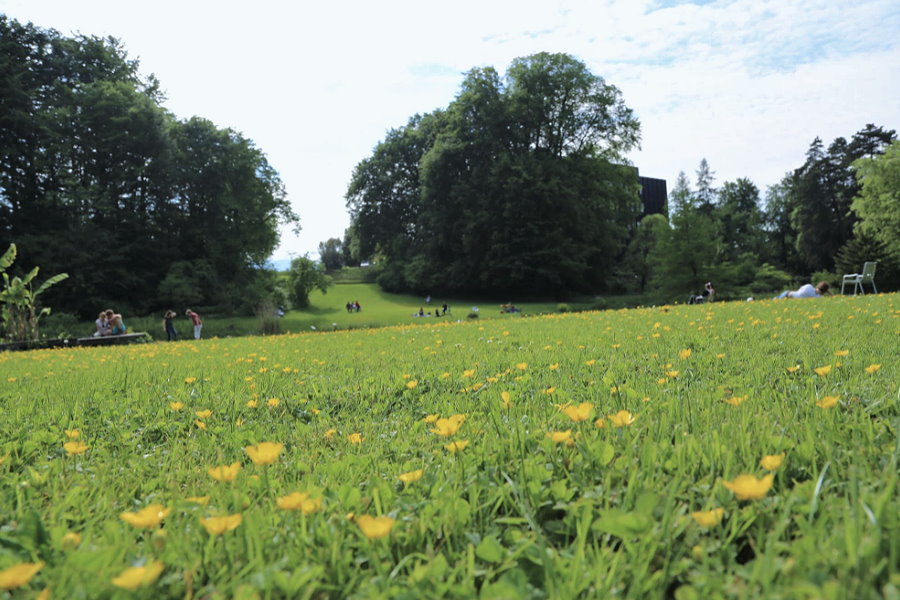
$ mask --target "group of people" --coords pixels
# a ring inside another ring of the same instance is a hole
[[[444,303],[440,308],[436,307],[433,316],[436,317],[440,317],[446,315],[449,310],[450,310],[448,304]],[[421,306],[417,313],[413,313],[412,317],[431,317],[433,312],[429,311],[427,313]],[[428,298],[430,301],[430,296]]]
[[[349,313],[357,312],[357,313],[361,311],[361,307],[359,301],[355,301],[351,302],[346,302],[346,311]]]
[[[101,337],[117,335],[122,335],[126,333],[127,328],[120,314],[111,309],[107,309],[100,312],[95,322],[96,330],[93,335],[95,337]]]
[[[169,310],[164,314],[163,323],[163,327],[167,336],[167,341],[172,341],[177,340],[178,334],[174,324],[174,320],[177,315],[174,311]],[[201,335],[202,325],[202,321],[199,314],[187,308],[185,314],[191,321],[194,333],[194,339],[200,340]]]

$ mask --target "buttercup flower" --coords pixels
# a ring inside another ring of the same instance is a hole
[[[326,440],[331,440],[336,433],[337,433],[337,429],[329,429],[323,434]]]
[[[63,431],[68,439],[73,440],[78,439],[80,436],[80,432],[78,429],[68,430],[68,429]]]
[[[390,532],[396,520],[386,516],[373,517],[369,515],[360,515],[356,520],[357,525],[365,536],[370,539],[377,539],[386,537]]]
[[[405,384],[408,389],[414,389],[418,386],[418,381],[416,380],[410,380]]]
[[[444,437],[449,437],[456,433],[466,418],[464,414],[455,414],[448,418],[439,418],[435,423],[435,428],[431,429],[431,432]]]
[[[505,410],[506,409],[510,408],[511,404],[511,395],[508,391],[504,391],[500,393],[501,398],[502,406]]]
[[[197,428],[203,430],[207,430],[207,426],[204,422],[199,420],[195,420],[194,423]]]
[[[603,418],[599,418],[595,420],[594,425],[597,428],[605,428],[606,424],[606,420]]]
[[[569,430],[553,432],[547,432],[546,437],[550,439],[555,443],[564,443],[568,446],[574,445],[574,440],[572,435],[572,431],[570,428]]]
[[[767,470],[772,471],[780,467],[785,457],[784,453],[774,455],[768,455],[762,458],[759,463],[762,468]]]
[[[347,440],[352,444],[356,445],[360,445],[363,439],[360,433],[356,432],[351,434],[347,436]]]
[[[174,401],[169,403],[169,408],[174,411],[179,411],[183,409],[184,405],[184,403],[179,401]]]
[[[207,409],[206,410],[196,411],[195,410],[195,415],[200,419],[207,419],[212,416],[213,412],[211,410]]]
[[[815,373],[820,376],[824,376],[828,375],[831,371],[832,369],[832,365],[825,365],[827,366],[818,367],[814,369]]]
[[[160,504],[151,504],[136,512],[124,512],[120,513],[120,518],[127,523],[135,527],[148,529],[158,527],[162,521],[171,511]]]
[[[71,441],[62,445],[68,454],[69,455],[79,455],[84,453],[90,446],[79,441]]]
[[[560,410],[566,414],[573,422],[580,422],[588,419],[593,409],[593,404],[589,402],[583,402],[577,406],[569,405],[561,406]]]
[[[732,406],[738,406],[746,400],[746,396],[740,397],[742,396],[734,396],[724,399],[723,401],[728,404]]]
[[[880,364],[872,364],[865,368],[866,373],[871,374],[875,373],[876,372],[880,369],[882,365]]]
[[[273,463],[277,460],[283,448],[283,443],[263,442],[262,443],[245,447],[245,451],[254,463],[258,465],[265,465]]]
[[[267,400],[267,406],[273,408],[279,406],[280,402],[281,402],[279,398],[275,397],[274,397]]]
[[[61,539],[61,545],[64,550],[71,550],[76,548],[80,545],[82,540],[81,535],[76,532],[69,531]]]
[[[766,496],[773,483],[774,475],[771,473],[758,480],[755,476],[746,474],[737,476],[733,481],[723,481],[723,485],[732,491],[737,498],[741,500],[760,499]]]
[[[208,469],[209,475],[219,482],[229,482],[235,479],[241,467],[240,463],[236,462],[229,465],[225,465],[213,467]]]
[[[193,496],[185,498],[186,501],[203,506],[206,506],[210,500],[210,495],[204,496]]]
[[[621,410],[612,415],[608,415],[609,420],[614,426],[619,427],[630,426],[634,422],[636,418],[633,414],[626,410]]]
[[[460,451],[464,449],[469,445],[469,441],[465,440],[461,440],[459,441],[455,441],[445,445],[444,448],[452,453]]]
[[[245,404],[248,408],[256,408],[258,405],[258,400],[254,399],[250,399],[252,400],[248,400]]]
[[[516,368],[519,370],[526,370],[528,366],[528,362],[521,362],[516,364]]]
[[[220,535],[226,532],[236,529],[242,522],[242,515],[240,513],[219,517],[212,517],[198,520],[210,535]]]
[[[844,357],[848,355],[849,354],[849,350],[839,350],[834,353],[835,356]]]
[[[685,359],[689,358],[692,354],[692,350],[690,349],[684,349],[679,352],[679,358],[681,359]]]
[[[837,405],[839,397],[835,396],[825,396],[816,402],[817,406],[824,409],[831,408]]]
[[[422,477],[424,473],[424,468],[400,474],[398,477],[402,482],[407,483],[412,483],[418,481]]]
[[[798,365],[794,365],[796,366],[787,367],[787,371],[791,373],[793,373],[797,372],[800,368],[800,366]]]
[[[276,498],[276,502],[279,507],[284,510],[300,510],[304,508],[304,506],[312,507],[311,502],[316,502],[320,506],[322,500],[318,499],[311,501],[309,493],[305,492],[294,492],[283,497]],[[306,510],[302,511],[308,514],[313,511],[307,512]]]
[[[37,563],[23,562],[12,566],[4,570],[0,571],[0,590],[9,590],[26,585],[43,567],[46,564],[42,561]]]
[[[724,508],[716,508],[708,511],[704,511],[692,512],[691,515],[695,522],[701,526],[707,528],[716,526],[720,523],[724,515]]]
[[[161,561],[153,561],[143,566],[127,568],[116,577],[112,579],[112,584],[122,589],[132,590],[155,583],[165,567]]]

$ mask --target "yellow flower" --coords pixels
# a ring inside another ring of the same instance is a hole
[[[284,510],[296,510],[300,509],[305,501],[309,499],[309,494],[305,492],[294,492],[285,496],[276,498],[276,502],[279,507]]]
[[[825,396],[816,402],[817,406],[824,409],[831,408],[837,405],[839,397],[835,396]]]
[[[767,470],[772,471],[780,467],[785,457],[784,453],[773,455],[767,455],[762,458],[759,463],[762,468]]]
[[[209,475],[219,482],[229,482],[234,480],[240,470],[241,466],[239,462],[235,462],[230,465],[225,465],[213,467],[208,469]]]
[[[739,396],[733,396],[722,400],[726,403],[732,406],[738,406],[746,400],[746,396],[743,397]]]
[[[691,515],[695,522],[701,526],[707,528],[716,526],[720,523],[724,515],[724,508],[716,508],[708,511],[704,511],[692,512]]]
[[[471,369],[469,370],[464,370],[462,376],[465,378],[473,377],[475,373],[475,369]]]
[[[834,353],[835,356],[843,357],[848,355],[849,354],[849,350],[839,350]]]
[[[129,590],[133,590],[154,583],[165,568],[164,564],[160,561],[153,561],[143,566],[127,568],[116,577],[112,579],[112,583],[117,587]]]
[[[449,437],[456,433],[465,420],[465,415],[461,414],[455,414],[448,418],[440,418],[435,423],[435,428],[431,429],[431,432],[444,437]]]
[[[148,529],[158,527],[162,521],[171,511],[171,509],[166,509],[160,504],[151,504],[136,512],[124,512],[120,513],[120,518],[127,523],[135,527]]]
[[[416,388],[418,384],[418,380],[411,380],[406,382],[406,387],[409,389],[414,389]]]
[[[210,495],[204,496],[197,496],[187,497],[185,500],[189,502],[203,506],[206,506],[210,500]]]
[[[356,520],[357,525],[365,536],[370,539],[379,539],[388,536],[396,520],[386,516],[373,517],[369,515],[360,515]]]
[[[191,384],[197,381],[197,378],[195,377],[186,377],[183,381],[187,384]]]
[[[520,362],[515,365],[518,370],[526,370],[528,366],[528,362]]]
[[[553,371],[558,370],[559,366],[559,363],[554,363],[549,366],[549,370]]]
[[[829,365],[825,365],[827,366],[818,367],[814,369],[815,373],[820,376],[824,376],[828,375],[831,371],[833,366]]]
[[[194,423],[197,428],[202,430],[206,430],[207,428],[206,424],[203,422],[199,420],[195,420]]]
[[[72,430],[64,430],[65,435],[68,439],[73,440],[78,439],[80,436],[80,432],[77,428]]]
[[[325,439],[330,441],[337,432],[337,429],[328,429],[324,434]]]
[[[0,465],[4,464],[6,461],[11,455],[12,454],[8,453],[0,457]]]
[[[198,520],[210,535],[218,535],[235,529],[242,523],[242,515],[240,513],[219,517],[212,517]]]
[[[61,539],[61,545],[64,550],[71,550],[76,548],[80,545],[82,540],[81,535],[76,532],[69,531]]]
[[[249,400],[245,403],[248,408],[256,408],[258,405],[258,400],[254,399],[250,399],[252,400]]]
[[[274,398],[269,398],[267,401],[267,406],[273,408],[279,406],[279,405],[281,401],[278,397],[272,397]]]
[[[169,403],[169,408],[174,411],[179,411],[183,409],[184,405],[184,403],[179,401],[174,401]]]
[[[568,446],[574,445],[574,440],[572,435],[572,431],[570,428],[569,430],[553,432],[547,432],[546,437],[550,439],[555,443],[564,443]]]
[[[443,372],[440,377],[441,379],[445,379],[450,377],[450,373],[448,372]]]
[[[424,469],[420,469],[400,474],[398,477],[402,482],[407,483],[412,483],[418,481],[422,477],[424,473]]]
[[[347,440],[352,444],[359,445],[362,443],[363,439],[360,433],[356,432],[351,434],[347,436]]]
[[[34,576],[38,571],[42,569],[45,564],[42,560],[42,562],[34,563],[25,562],[14,565],[4,570],[0,571],[0,589],[5,590],[9,590],[26,585]]]
[[[511,395],[509,391],[504,391],[499,395],[501,396],[502,406],[505,410],[506,409],[510,408],[511,404]]]
[[[439,416],[438,414],[431,414],[423,418],[424,422],[429,424],[434,423],[438,420]]]
[[[724,481],[723,485],[732,491],[737,498],[741,500],[758,499],[764,498],[771,488],[773,483],[774,475],[771,473],[758,480],[755,476],[746,474],[737,476],[732,482]]]
[[[62,445],[68,454],[69,455],[79,455],[84,453],[90,446],[79,441],[71,441]]]
[[[605,428],[606,424],[606,420],[603,418],[599,418],[595,420],[594,424],[596,428]]]
[[[798,365],[794,365],[796,366],[787,367],[787,371],[791,373],[793,373],[797,372],[800,368],[800,366]]]
[[[556,387],[554,386],[549,386],[541,392],[547,395],[551,395],[556,391]]]
[[[573,422],[580,422],[588,419],[593,409],[593,404],[589,402],[584,402],[577,406],[571,405],[560,406],[560,410],[564,412]]]
[[[667,377],[672,378],[677,378],[680,372],[679,370],[670,370],[665,373]]]
[[[453,453],[460,451],[464,449],[469,445],[469,441],[465,440],[461,440],[459,441],[455,441],[445,445],[445,449]]]
[[[881,368],[882,364],[872,364],[865,368],[866,373],[871,374],[875,373],[877,371]]]
[[[618,427],[631,426],[637,417],[627,410],[621,410],[612,415],[608,415],[609,420],[614,426]]]
[[[596,359],[592,359],[585,361],[584,365],[585,364],[587,366],[592,366],[596,363]]]
[[[211,410],[207,409],[206,410],[196,411],[195,410],[195,415],[200,419],[207,419],[212,416],[213,412]]]
[[[263,442],[262,443],[245,447],[245,451],[256,465],[265,465],[274,463],[278,458],[283,448],[283,443]]]
[[[679,353],[679,358],[681,359],[685,359],[689,358],[692,354],[692,350],[690,349],[682,349]]]

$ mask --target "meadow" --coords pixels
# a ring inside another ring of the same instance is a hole
[[[899,307],[897,294],[574,313],[468,322],[431,321],[378,329],[0,354],[0,595],[28,598],[371,598],[900,598],[900,524],[898,480],[900,445]]]

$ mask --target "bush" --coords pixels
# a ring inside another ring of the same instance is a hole
[[[73,314],[65,312],[52,313],[43,319],[41,327],[43,338],[61,338],[84,337],[92,335],[93,331],[84,331],[80,329],[80,322],[77,316]]]
[[[749,289],[751,293],[755,294],[784,291],[792,286],[792,276],[788,273],[768,263],[765,263],[757,268],[753,281],[749,285]]]
[[[834,292],[835,288],[839,289],[841,278],[838,274],[824,270],[822,271],[818,271],[812,274],[810,283],[814,286],[817,286],[819,282],[827,282],[831,288],[831,291]]]
[[[557,306],[557,312],[562,313],[566,313],[571,312],[571,308],[569,304],[565,303],[558,303]]]

